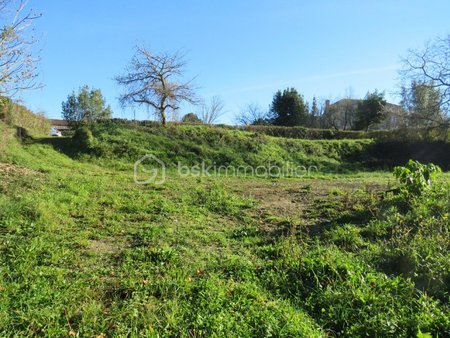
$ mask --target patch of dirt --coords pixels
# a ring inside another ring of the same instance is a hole
[[[87,250],[90,252],[97,254],[115,254],[121,251],[126,245],[126,243],[122,241],[118,241],[116,238],[106,237],[99,240],[90,240],[87,246]]]
[[[313,228],[318,219],[311,219],[308,215],[308,211],[315,207],[315,204],[318,199],[326,199],[332,190],[336,190],[344,193],[359,189],[376,192],[386,188],[386,184],[381,181],[368,182],[364,180],[355,179],[351,180],[337,179],[318,179],[316,180],[290,180],[268,181],[253,180],[234,182],[230,183],[230,187],[237,193],[253,199],[258,202],[257,206],[251,210],[259,222],[262,230],[272,235],[285,235],[294,231],[297,231],[299,227]]]
[[[268,210],[273,214],[284,218],[289,217],[301,216],[301,211],[306,209],[315,199],[328,196],[332,189],[338,189],[346,192],[358,189],[377,191],[384,189],[387,186],[381,182],[369,182],[357,180],[346,181],[344,180],[321,180],[305,180],[301,181],[287,180],[283,180],[270,182],[260,181],[246,181],[234,182],[230,185],[232,189],[238,193],[257,200],[259,203],[258,207],[263,210]]]
[[[25,176],[34,174],[38,174],[36,171],[29,169],[17,166],[12,164],[0,162],[0,174],[9,175],[16,175]]]
[[[31,189],[37,184],[42,181],[43,176],[42,173],[37,172],[33,170],[21,167],[7,163],[0,162],[0,193],[2,193],[14,195],[17,191],[27,189]]]
[[[261,183],[253,183],[245,186],[245,195],[258,201],[258,208],[262,213],[267,212],[271,214],[285,218],[298,218],[304,208],[307,201],[307,196],[301,193],[301,184],[296,183],[286,186],[284,182],[279,182]]]

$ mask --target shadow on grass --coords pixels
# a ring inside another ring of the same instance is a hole
[[[48,137],[46,138],[38,138],[40,139],[29,138],[23,143],[28,144],[40,144],[49,145],[53,147],[57,151],[64,154],[73,159],[77,159],[81,155],[87,152],[76,147],[73,143],[72,139],[69,137]]]

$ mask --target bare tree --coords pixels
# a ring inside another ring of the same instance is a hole
[[[37,73],[36,68],[36,64],[39,58],[33,55],[31,48],[36,42],[31,33],[32,23],[42,15],[38,14],[31,9],[26,10],[27,0],[18,1],[10,0],[0,0],[0,76],[0,95],[12,96],[16,93],[21,90],[34,88],[39,86],[36,82]]]
[[[419,50],[410,50],[407,56],[403,60],[403,67],[400,73],[401,77],[405,80],[417,81],[417,82],[439,91],[440,95],[440,99],[438,103],[440,109],[444,114],[444,119],[433,121],[438,125],[443,125],[450,126],[449,112],[450,110],[450,33],[447,37],[439,38],[427,43],[423,49]]]
[[[132,59],[130,64],[126,71],[125,75],[115,77],[117,82],[126,89],[119,99],[122,106],[133,105],[143,105],[149,108],[152,108],[165,127],[166,124],[168,111],[175,112],[179,109],[179,104],[184,101],[191,103],[197,103],[191,81],[184,82],[180,80],[184,72],[186,64],[181,54],[177,52],[172,54],[166,53],[156,54],[143,47],[136,47],[136,52]]]
[[[260,105],[256,103],[250,103],[245,108],[241,109],[239,113],[235,116],[235,120],[237,124],[244,125],[267,124],[268,124],[270,119],[269,112],[262,109]]]
[[[225,112],[224,109],[225,105],[222,99],[218,96],[213,96],[208,102],[203,102],[200,106],[199,118],[204,122],[202,123],[211,124],[215,123]]]
[[[359,100],[352,98],[352,93],[347,90],[345,97],[339,100],[332,104],[325,105],[325,110],[323,116],[324,127],[331,127],[338,130],[343,130],[352,129],[356,119],[357,108]]]

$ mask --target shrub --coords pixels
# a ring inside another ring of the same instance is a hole
[[[81,150],[88,150],[93,148],[94,142],[94,137],[90,129],[85,126],[78,128],[75,132],[72,138],[73,141],[76,146]]]
[[[182,122],[185,123],[202,123],[202,120],[194,113],[189,113],[185,115],[184,115],[182,119]]]
[[[381,204],[377,219],[365,226],[361,233],[373,241],[379,240],[382,245],[379,249],[373,251],[371,261],[382,271],[388,275],[395,275],[410,279],[416,288],[444,302],[448,299],[450,275],[450,258],[449,253],[450,245],[448,241],[449,227],[448,216],[450,212],[450,206],[448,202],[450,197],[449,188],[446,184],[433,184],[436,174],[441,170],[433,164],[426,165],[410,160],[405,167],[395,167],[395,174],[400,182],[400,187],[391,191],[398,193],[393,195],[386,195]]]

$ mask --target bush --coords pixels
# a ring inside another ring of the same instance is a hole
[[[406,166],[403,167],[399,166],[394,168],[394,174],[399,181],[401,185],[400,191],[404,194],[405,197],[413,197],[422,195],[422,193],[431,187],[432,181],[435,179],[436,173],[441,172],[441,169],[437,166],[433,164],[424,165],[417,161],[409,160]]]
[[[78,128],[75,132],[72,138],[72,139],[74,143],[79,149],[80,150],[88,150],[93,148],[94,142],[94,137],[90,129],[85,126]]]
[[[189,114],[184,115],[182,119],[182,122],[185,123],[202,123],[202,121],[196,114],[192,113],[187,113]]]
[[[247,126],[241,128],[246,131],[264,134],[276,137],[294,138],[301,139],[355,139],[370,138],[367,133],[363,132],[351,131],[340,131],[328,129],[311,129],[299,126],[294,127],[274,126],[251,125]]]

